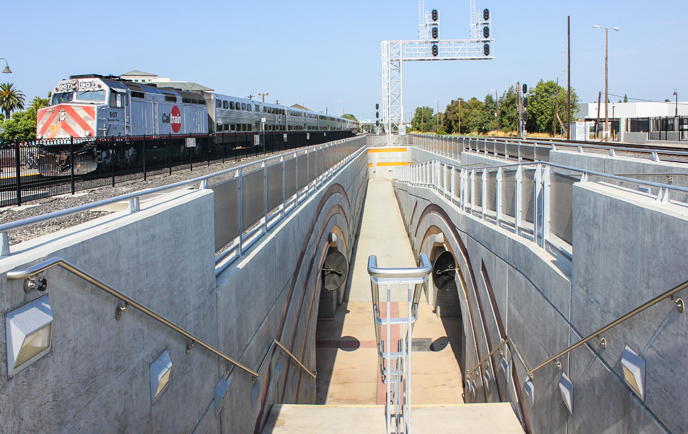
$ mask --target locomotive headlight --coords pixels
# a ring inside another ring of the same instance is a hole
[[[38,134],[37,136],[37,140],[38,138],[39,140],[43,138],[43,135],[42,134]]]
[[[91,132],[90,131],[86,131],[85,134],[86,137],[90,137],[91,136]]]
[[[72,79],[71,85],[73,90],[76,90],[78,86],[78,82],[75,78],[73,81]]]

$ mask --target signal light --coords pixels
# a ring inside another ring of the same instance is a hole
[[[528,121],[528,112],[524,111],[523,114],[523,120],[526,124]]]
[[[437,44],[433,44],[432,47],[432,55],[435,57],[439,56],[438,55],[438,48]]]
[[[490,18],[490,13],[489,9],[484,9],[483,12],[483,17],[484,21],[488,21]]]
[[[524,94],[528,92],[528,88],[527,84],[524,83],[522,86],[522,91]]]
[[[434,39],[438,39],[438,29],[437,27],[433,27],[432,30],[432,38]]]
[[[488,43],[484,44],[484,54],[485,56],[489,56],[490,54],[490,47]]]
[[[377,111],[378,109],[379,111],[379,104],[377,104],[375,106]]]
[[[380,125],[380,121],[378,120],[376,120],[376,126],[379,127]]]
[[[529,98],[525,97],[523,99],[523,106],[524,108],[528,106],[528,99]]]
[[[432,20],[436,22],[438,19],[438,11],[435,9],[433,9],[431,13],[432,17]]]
[[[376,112],[376,118],[379,118],[379,112]]]
[[[490,30],[488,26],[485,26],[483,29],[483,35],[485,39],[488,39],[490,35]]]

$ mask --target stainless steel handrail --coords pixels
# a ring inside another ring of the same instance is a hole
[[[534,372],[538,370],[578,347],[595,338],[624,321],[665,299],[674,297],[673,295],[682,290],[688,288],[688,281],[685,282],[659,295],[625,314],[572,345],[561,351],[528,371],[527,375],[532,377]],[[679,299],[675,302],[682,313],[683,311],[683,300]]]
[[[299,366],[315,378],[316,374],[307,369],[288,349],[275,339],[272,343],[258,370],[254,371],[231,357],[223,353],[211,345],[160,315],[151,309],[125,295],[67,261],[59,257],[55,257],[25,269],[10,271],[6,273],[9,280],[16,280],[30,277],[47,270],[55,266],[59,266],[74,274],[122,301],[165,325],[180,334],[210,351],[230,363],[252,375],[254,380],[259,377],[262,368],[268,356],[275,345],[280,347],[284,351],[299,364]]]
[[[0,233],[20,228],[53,219],[89,210],[106,205],[138,197],[193,184],[198,183],[205,185],[209,179],[249,167],[258,165],[282,158],[293,154],[297,154],[304,151],[324,146],[324,144],[300,149],[276,156],[266,158],[238,166],[236,166],[211,174],[163,186],[137,191],[112,198],[46,214],[22,220],[0,224]],[[351,138],[332,142],[333,145],[358,139],[356,138]]]
[[[426,276],[432,272],[432,266],[426,254],[421,254],[421,266],[417,268],[377,268],[377,259],[375,255],[370,255],[367,269],[370,276],[380,278],[418,278]]]
[[[507,339],[503,341],[494,349],[477,364],[471,371],[466,374],[466,377],[468,377],[474,373],[482,364],[494,355],[497,351],[510,342],[510,338],[507,338]]]

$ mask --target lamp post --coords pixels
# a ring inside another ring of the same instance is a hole
[[[499,125],[499,120],[498,101],[498,91],[495,89],[490,89],[490,91],[494,91],[495,93],[495,112],[497,127],[498,132],[500,128]]]
[[[673,94],[675,96],[676,100],[675,117],[678,117],[678,103],[677,90],[676,88]]]
[[[605,33],[605,133],[607,133],[609,129],[608,120],[608,58],[608,33],[609,27],[604,27]],[[611,28],[615,31],[619,31],[621,29],[617,27]],[[598,25],[593,25],[593,28],[602,28]],[[606,141],[608,136],[605,134],[604,140]]]
[[[4,58],[0,58],[0,59],[5,60],[6,65],[3,71],[1,72],[8,74],[13,72],[9,68],[7,60]]]

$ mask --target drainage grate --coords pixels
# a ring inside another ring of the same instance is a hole
[[[431,347],[432,342],[432,338],[412,338],[412,351],[419,351],[424,352],[431,351],[430,347]]]

